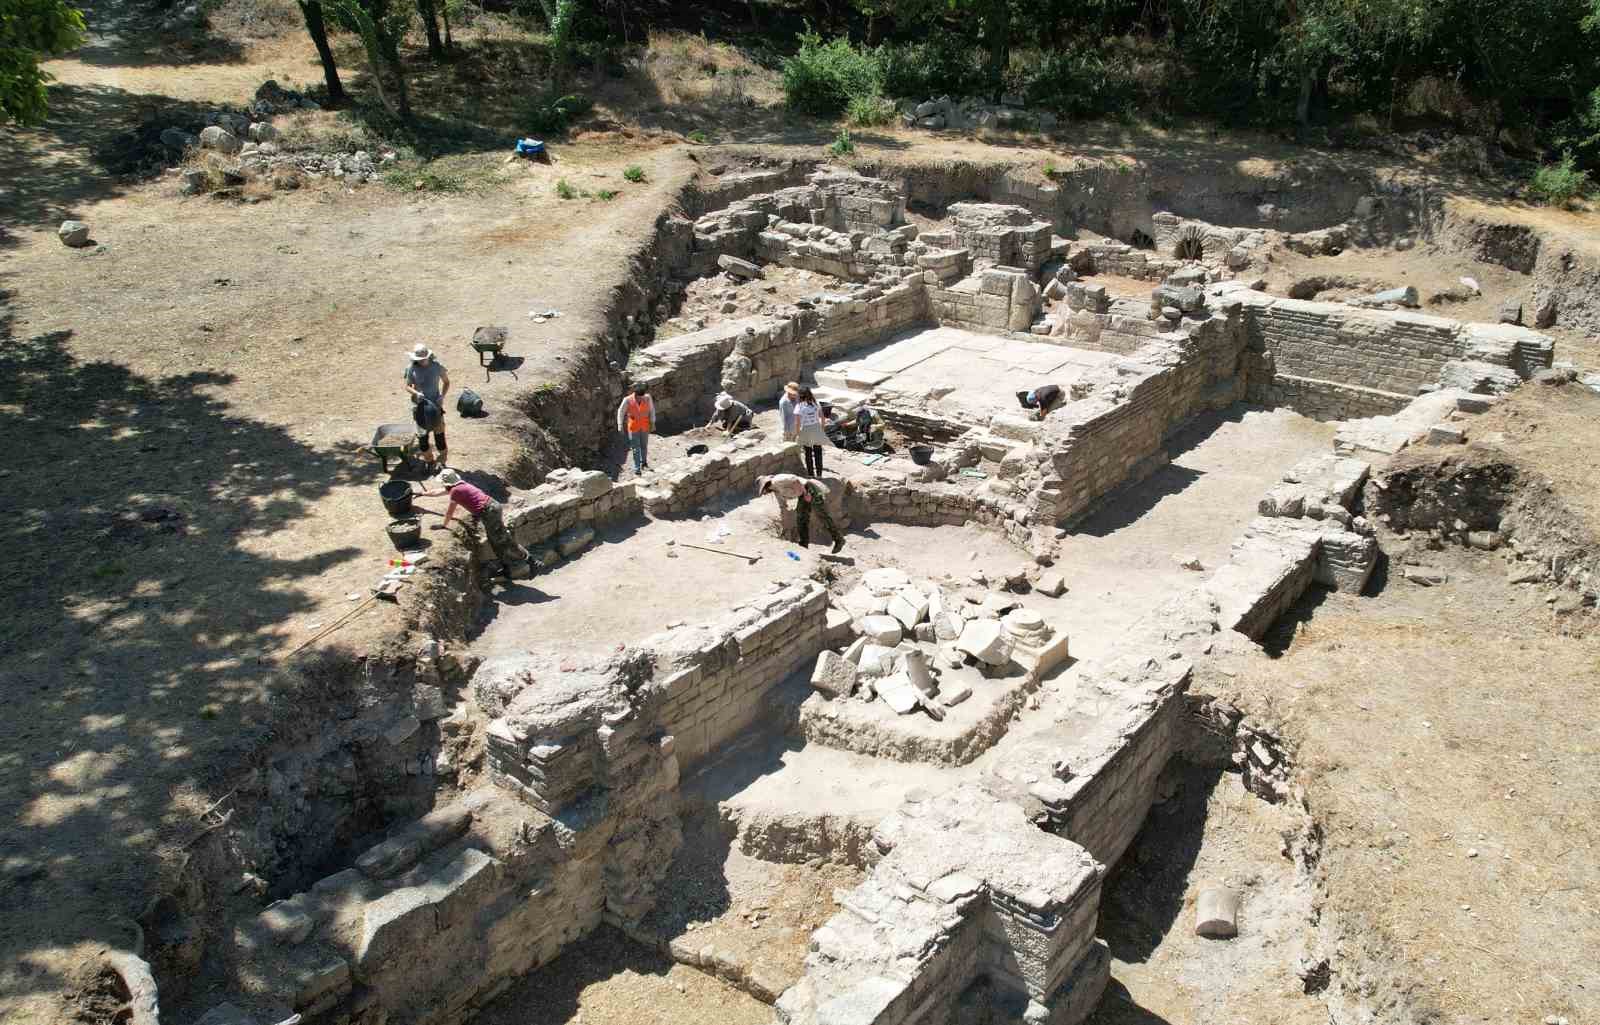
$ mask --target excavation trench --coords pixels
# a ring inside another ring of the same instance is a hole
[[[545,570],[488,595],[474,585],[492,552],[465,553],[437,575],[412,637],[386,657],[327,668],[326,699],[267,750],[229,820],[197,847],[185,883],[147,917],[148,952],[173,1020],[383,1023],[574,1019],[590,1000],[666,999],[672,1017],[831,1022],[848,1006],[859,1022],[1085,1020],[1164,914],[1212,813],[1248,788],[1290,818],[1286,769],[1273,744],[1188,694],[1194,666],[1222,648],[1253,644],[1313,584],[1360,592],[1378,558],[1358,502],[1368,459],[1476,401],[1450,384],[1464,362],[1509,386],[1551,360],[1544,335],[1268,296],[1246,281],[1274,246],[1335,247],[1386,236],[1426,215],[1425,203],[1353,181],[1290,215],[1262,212],[1277,187],[1238,179],[1186,210],[1169,178],[1084,170],[1045,187],[991,168],[884,168],[878,177],[795,163],[744,164],[686,190],[612,294],[606,329],[559,387],[527,393],[524,453],[508,471],[507,525]],[[775,401],[788,380],[804,381],[847,428],[868,407],[883,434],[857,445],[835,428],[817,493],[846,545],[822,556],[794,542],[796,512],[755,491],[761,476],[804,473],[799,445],[785,440]],[[612,429],[625,384],[646,383],[660,419],[647,471],[635,473]],[[731,438],[704,424],[720,391],[754,408],[751,428]],[[1046,383],[1062,397],[1042,418],[1018,400]],[[1153,910],[1130,903],[1143,872],[1169,900]],[[1196,721],[1221,714],[1226,750],[1198,741]],[[1271,959],[1266,929],[1229,957]],[[1286,894],[1307,898],[1304,875],[1277,873]],[[1114,240],[1147,231],[1149,250]]]

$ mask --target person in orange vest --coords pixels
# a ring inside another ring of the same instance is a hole
[[[617,410],[617,429],[626,433],[632,453],[636,475],[648,467],[648,439],[656,424],[656,411],[653,399],[644,383],[635,383],[631,393],[624,397]]]

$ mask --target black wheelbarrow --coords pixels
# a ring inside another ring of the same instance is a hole
[[[369,449],[381,460],[384,473],[389,471],[389,460],[397,457],[402,467],[408,464],[417,445],[416,428],[411,424],[390,423],[377,427]]]

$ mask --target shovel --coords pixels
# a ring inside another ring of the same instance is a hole
[[[747,560],[749,565],[755,565],[760,559],[759,555],[754,556],[691,544],[679,543],[676,547],[693,549]]]

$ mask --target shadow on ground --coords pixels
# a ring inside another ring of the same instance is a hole
[[[1100,935],[1117,961],[1136,963],[1147,961],[1169,931],[1178,927],[1189,876],[1202,845],[1209,798],[1223,774],[1220,770],[1199,768],[1177,760],[1163,772],[1162,785],[1174,787],[1172,798],[1153,806],[1139,833],[1104,884],[1100,916]],[[1112,1018],[1104,1021],[1135,1021],[1140,1019]]]
[[[370,475],[339,453],[313,450],[274,425],[236,414],[214,393],[232,378],[205,372],[151,380],[115,362],[79,362],[66,332],[16,338],[8,294],[0,292],[0,420],[8,450],[0,481],[0,542],[7,556],[8,613],[0,623],[0,687],[8,709],[0,726],[0,908],[0,953],[7,968],[1,987],[14,995],[59,988],[60,979],[20,969],[33,953],[91,938],[129,942],[118,922],[138,915],[151,890],[203,828],[196,805],[265,737],[280,661],[298,641],[279,624],[314,605],[297,581],[353,558],[357,550],[330,544],[316,551],[278,552],[272,536],[336,487]]]

